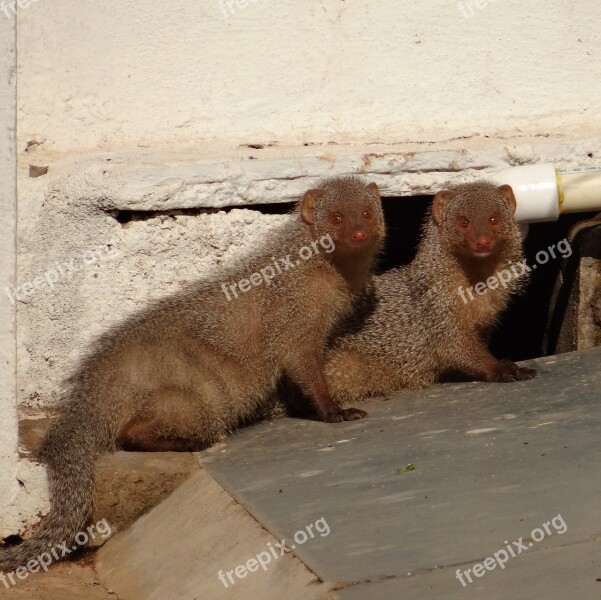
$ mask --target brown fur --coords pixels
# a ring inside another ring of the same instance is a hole
[[[332,422],[363,417],[365,412],[336,406],[328,393],[323,373],[323,354],[329,334],[349,312],[370,278],[370,267],[383,239],[384,227],[378,188],[351,177],[325,180],[318,188],[307,192],[296,215],[243,266],[220,275],[219,279],[205,280],[176,295],[161,301],[103,334],[68,382],[66,394],[67,407],[61,418],[49,429],[38,454],[48,468],[52,510],[35,536],[19,546],[0,551],[0,570],[13,570],[52,546],[66,541],[68,546],[90,517],[94,499],[94,461],[100,453],[113,450],[117,444],[140,450],[187,450],[204,448],[257,415],[284,372],[301,387],[322,420]],[[319,252],[276,275],[268,286],[264,283],[228,301],[221,287],[223,282],[237,282],[290,254],[295,260],[299,249],[329,234],[336,247],[330,254],[320,245]]]
[[[486,346],[488,334],[513,295],[522,289],[527,276],[513,277],[506,288],[489,289],[481,296],[472,291],[473,301],[465,291],[468,302],[464,303],[458,290],[468,288],[523,260],[520,233],[514,220],[515,200],[510,186],[496,187],[493,183],[480,182],[458,186],[437,194],[424,225],[423,234],[416,257],[410,265],[393,270],[374,278],[374,283],[347,329],[334,343],[327,357],[326,377],[332,396],[339,401],[355,401],[370,396],[389,394],[397,390],[422,388],[433,383],[449,372],[458,372],[476,380],[491,381],[512,381],[531,378],[535,371],[518,367],[509,361],[499,361],[491,355]],[[488,256],[476,254],[489,252]]]

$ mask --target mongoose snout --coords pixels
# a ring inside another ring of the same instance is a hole
[[[351,237],[354,242],[363,242],[367,240],[367,235],[365,231],[361,229],[357,229],[352,232]]]

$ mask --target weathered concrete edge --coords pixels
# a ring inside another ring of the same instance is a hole
[[[601,154],[601,137],[572,139],[546,137],[502,139],[484,139],[474,138],[427,144],[408,143],[404,144],[326,145],[306,147],[279,147],[259,149],[207,145],[186,150],[160,149],[91,154],[75,158],[69,155],[52,155],[41,150],[27,157],[37,164],[50,165],[50,189],[59,194],[63,191],[75,192],[83,204],[95,204],[103,210],[134,210],[153,211],[195,208],[214,208],[295,201],[322,177],[349,174],[361,175],[379,184],[383,196],[407,196],[434,193],[450,182],[464,182],[474,180],[512,166],[549,162],[561,167],[596,165]]]

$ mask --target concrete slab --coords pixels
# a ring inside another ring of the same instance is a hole
[[[212,600],[225,597],[232,600],[293,598],[297,600],[316,600],[324,598],[329,593],[329,586],[320,583],[312,573],[289,553],[281,554],[277,540],[266,531],[205,472],[200,470],[157,507],[141,518],[128,530],[108,541],[98,553],[96,567],[99,578],[104,586],[121,600]]]
[[[585,560],[601,535],[601,467],[601,402],[601,348],[531,361],[540,371],[533,381],[510,384],[461,383],[438,386],[419,392],[404,393],[389,401],[365,402],[370,418],[361,421],[331,425],[302,420],[283,419],[244,430],[233,436],[221,450],[201,454],[202,463],[215,479],[276,537],[294,545],[294,533],[323,518],[331,531],[297,543],[294,552],[320,579],[357,587],[343,592],[340,598],[393,598],[401,595],[414,599],[460,597],[463,588],[454,575],[456,568],[466,569],[522,537],[528,555],[512,558],[503,571],[490,572],[470,586],[490,585],[497,577],[511,596],[560,598],[556,582],[559,573],[569,574],[588,597],[601,573],[598,563]],[[550,531],[536,542],[545,523]],[[411,462],[416,470],[398,472]],[[232,552],[227,560],[237,562]]]
[[[426,572],[414,577],[390,579],[386,581],[353,586],[340,592],[335,596],[337,600],[389,600],[404,599],[411,600],[423,598],[441,600],[508,600],[564,600],[571,598],[578,600],[593,600],[601,597],[601,583],[596,575],[601,575],[601,540],[596,540],[548,550],[538,551],[526,556],[519,556],[503,570],[496,568],[463,587],[456,577],[456,567]]]

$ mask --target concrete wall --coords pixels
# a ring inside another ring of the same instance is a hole
[[[10,251],[2,250],[8,266],[1,285],[11,289],[2,302],[1,338],[9,350],[8,375],[14,368],[14,312],[18,319],[16,392],[23,415],[60,403],[60,385],[90,340],[131,311],[226,263],[238,261],[286,218],[243,211],[172,216],[165,211],[227,207],[295,200],[322,175],[357,173],[378,182],[384,194],[402,196],[437,191],[449,180],[467,181],[509,166],[547,161],[566,167],[596,163],[601,155],[601,41],[598,28],[601,6],[595,0],[532,0],[526,5],[516,0],[423,1],[414,3],[329,0],[223,0],[194,0],[109,2],[105,0],[22,0],[16,19],[18,31],[18,274],[15,282]],[[4,438],[0,450],[16,469],[14,389],[1,398]],[[30,504],[5,495],[23,523],[43,508],[43,486],[33,483],[25,487]],[[9,33],[15,22],[8,2],[0,2],[0,26]],[[123,224],[115,217],[122,210],[148,211],[148,218]],[[0,509],[0,535],[19,524]],[[11,248],[11,229],[0,243]]]
[[[44,474],[40,468],[28,461],[19,459],[16,396],[16,312],[8,302],[0,302],[0,402],[0,536],[5,536],[23,529],[36,511],[44,507],[46,502]],[[0,113],[0,208],[2,215],[0,222],[0,281],[9,285],[15,282],[17,268],[17,236],[16,157],[15,148],[16,110],[16,31],[14,21],[0,19],[0,105],[3,109]]]
[[[475,135],[572,134],[576,131],[598,129],[601,118],[600,4],[594,0],[495,0],[466,0],[426,0],[422,2],[317,0],[223,0],[193,0],[116,2],[105,0],[37,0],[19,14],[20,143],[33,134],[44,134],[48,145],[62,151],[208,140],[229,140],[233,145],[274,140],[280,143],[319,142],[430,141]]]

